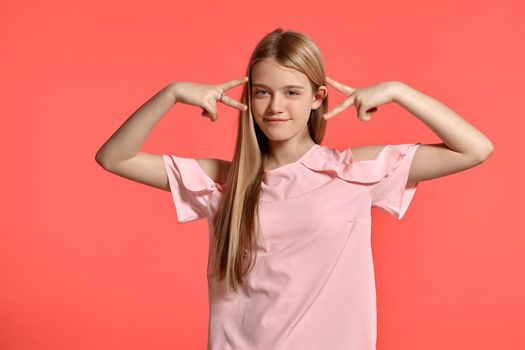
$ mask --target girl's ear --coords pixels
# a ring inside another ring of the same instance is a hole
[[[312,99],[312,109],[316,109],[320,107],[325,97],[327,96],[328,90],[326,86],[320,86],[317,91],[314,95]]]

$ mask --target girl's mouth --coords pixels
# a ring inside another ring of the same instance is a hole
[[[264,119],[266,123],[267,122],[271,124],[281,124],[287,121],[289,121],[289,119]]]

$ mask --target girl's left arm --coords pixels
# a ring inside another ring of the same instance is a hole
[[[399,81],[395,81],[392,87],[393,100],[420,120],[439,136],[443,142],[438,144],[423,144],[419,146],[413,158],[409,175],[409,181],[422,181],[447,175],[471,168],[487,160],[494,149],[492,142],[483,134],[455,112],[439,101]]]

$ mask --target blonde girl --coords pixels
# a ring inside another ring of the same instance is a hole
[[[372,207],[378,207],[399,219],[403,217],[414,195],[419,182],[444,176],[474,167],[487,160],[495,147],[487,137],[442,103],[399,81],[387,81],[368,87],[351,87],[326,76],[321,53],[311,38],[300,32],[278,28],[264,37],[255,48],[249,60],[245,76],[217,84],[201,84],[177,81],[166,86],[131,115],[98,151],[96,160],[104,169],[122,177],[171,192],[179,224],[205,218],[208,222],[210,245],[208,268],[210,318],[207,349],[372,350],[376,345],[376,297],[370,240]],[[217,120],[217,102],[239,110],[238,130],[233,159],[190,158],[169,154],[152,154],[139,151],[158,121],[177,103],[191,104],[202,109],[202,116]],[[396,102],[435,132],[443,142],[436,144],[409,143],[350,147],[340,150],[322,144],[327,123],[336,115],[353,106],[360,121],[369,121],[380,106]],[[328,111],[328,85],[348,97],[339,105]],[[241,103],[228,96],[228,89],[243,86]]]

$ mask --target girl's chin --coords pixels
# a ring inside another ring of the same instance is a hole
[[[291,132],[272,132],[271,130],[269,131],[265,131],[264,133],[267,139],[276,142],[285,141],[293,137],[295,133]]]

